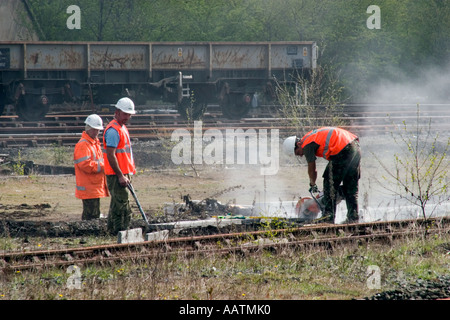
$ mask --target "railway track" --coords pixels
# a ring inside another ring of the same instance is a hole
[[[51,145],[74,145],[79,139],[84,128],[84,120],[90,111],[67,114],[48,114],[44,120],[35,122],[27,122],[19,121],[17,116],[0,116],[0,147],[33,147]],[[353,131],[361,136],[370,133],[387,133],[392,131],[396,126],[392,123],[401,124],[405,121],[413,123],[417,118],[417,107],[412,105],[373,106],[369,105],[349,105],[344,107],[341,117],[347,125],[341,126]],[[174,110],[147,110],[141,108],[133,118],[128,126],[132,139],[145,140],[153,140],[163,138],[169,138],[174,130],[182,128],[187,129],[192,128],[192,121],[183,120]],[[234,128],[245,130],[252,129],[278,129],[281,136],[292,133],[296,128],[290,119],[282,118],[269,111],[259,114],[249,115],[249,117],[236,120],[225,119],[217,108],[211,107],[202,120],[202,127],[203,131],[210,129],[224,130]],[[425,105],[421,107],[420,116],[425,120],[422,126],[427,127],[431,123],[432,129],[442,131],[450,129],[450,105]],[[99,112],[105,123],[112,119],[113,113],[109,112]]]
[[[293,228],[266,230],[247,232],[188,237],[169,238],[165,240],[142,242],[130,244],[114,244],[85,247],[25,252],[5,252],[0,254],[0,272],[11,272],[77,265],[114,263],[128,261],[136,262],[157,257],[163,255],[181,255],[185,256],[207,254],[251,254],[265,250],[278,251],[288,248],[295,250],[307,249],[313,247],[320,247],[331,250],[336,246],[349,243],[366,243],[376,241],[383,241],[389,243],[395,239],[418,235],[431,234],[441,234],[450,232],[450,217],[442,217],[425,220],[421,219],[377,222],[340,225],[317,224]]]

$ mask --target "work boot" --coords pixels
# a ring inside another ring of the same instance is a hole
[[[352,224],[359,223],[359,218],[348,218],[342,223],[345,224]]]
[[[321,217],[317,219],[316,219],[318,223],[329,223],[334,224],[334,217],[330,214],[326,214]]]

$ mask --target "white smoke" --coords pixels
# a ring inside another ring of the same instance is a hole
[[[415,72],[416,76],[406,76],[400,69],[394,68],[392,72],[399,75],[397,81],[384,79],[372,87],[364,102],[371,103],[418,104],[450,104],[450,62],[446,67],[442,68],[435,67],[421,68]]]

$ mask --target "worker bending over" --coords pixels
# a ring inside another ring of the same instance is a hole
[[[347,218],[346,223],[355,223],[359,221],[358,212],[358,185],[360,177],[360,166],[361,154],[358,137],[349,131],[335,127],[324,127],[310,131],[300,139],[295,136],[288,137],[283,144],[283,148],[289,155],[305,156],[308,166],[308,172],[310,187],[309,192],[318,192],[318,188],[316,184],[317,177],[316,162],[317,157],[321,157],[329,161],[323,174],[323,178],[324,206],[322,214],[324,222],[329,222],[334,223],[336,211],[336,206],[337,192],[341,189],[346,201],[347,209]]]

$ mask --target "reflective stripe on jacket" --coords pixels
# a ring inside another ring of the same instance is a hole
[[[105,197],[109,196],[109,192],[106,183],[106,177],[104,173],[104,166],[102,150],[98,139],[93,139],[84,131],[81,138],[75,146],[74,155],[74,162],[76,181],[76,185],[75,196],[80,199],[89,199]]]
[[[334,127],[324,127],[322,128],[316,129],[309,132],[302,138],[300,142],[302,148],[312,142],[314,142],[319,145],[319,147],[316,152],[316,157],[322,157],[330,161],[330,156],[336,155],[350,143],[356,139],[358,139],[358,137],[352,133],[343,129],[338,128]]]
[[[106,147],[105,134],[108,129],[112,127],[119,133],[119,143],[116,149],[115,154],[120,168],[123,174],[135,174],[136,172],[132,151],[131,147],[131,143],[129,133],[125,125],[121,126],[118,124],[116,120],[112,120],[107,126],[103,135],[103,139],[105,167],[105,171],[106,175],[114,175],[116,174],[110,165],[108,159],[107,160]]]

